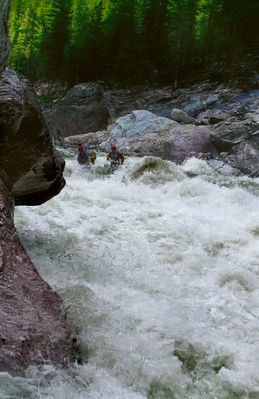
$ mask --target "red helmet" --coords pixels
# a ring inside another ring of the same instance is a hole
[[[83,146],[81,145],[78,146],[78,151],[82,151],[83,150]]]
[[[117,147],[114,145],[112,145],[111,148],[112,150],[116,150]]]

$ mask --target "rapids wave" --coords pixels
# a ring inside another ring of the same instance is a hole
[[[125,165],[112,176],[105,176],[105,158],[100,154],[92,173],[85,174],[74,159],[74,151],[66,150],[67,163],[66,172],[67,185],[60,195],[40,207],[21,207],[16,209],[16,224],[22,241],[42,276],[57,290],[64,300],[70,323],[82,349],[82,365],[76,364],[65,370],[57,370],[51,364],[38,369],[30,367],[23,378],[0,373],[0,399],[86,399],[254,399],[258,397],[258,286],[256,282],[256,268],[258,264],[259,207],[258,200],[258,179],[240,178],[225,176],[214,170],[201,160],[191,159],[183,166],[151,157],[140,159],[126,159]]]

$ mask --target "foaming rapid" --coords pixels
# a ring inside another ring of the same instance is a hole
[[[76,364],[65,370],[57,370],[51,364],[39,369],[29,368],[25,377],[14,378],[4,372],[0,374],[0,398],[63,399],[154,399],[258,399],[258,288],[256,277],[259,227],[258,180],[225,176],[214,170],[201,160],[191,159],[183,166],[151,157],[140,159],[126,159],[125,165],[113,175],[105,175],[105,157],[100,155],[91,173],[85,173],[75,161],[72,150],[66,152],[67,161],[66,172],[67,185],[60,195],[40,207],[21,207],[16,209],[16,224],[22,241],[41,274],[61,295],[68,313],[68,319],[82,349],[82,364]]]

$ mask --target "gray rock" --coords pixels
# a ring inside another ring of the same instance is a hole
[[[108,127],[110,138],[106,142],[102,143],[101,148],[106,151],[110,149],[110,144],[116,144],[124,154],[139,156],[151,155],[174,161],[180,163],[192,152],[211,152],[215,151],[210,141],[210,130],[207,126],[182,125],[169,119],[160,117],[147,111],[134,111],[124,117],[118,119],[115,124]]]
[[[179,123],[186,124],[194,124],[195,122],[194,118],[190,117],[185,111],[178,109],[174,108],[172,111],[171,116],[172,120],[173,120]]]
[[[76,146],[80,144],[84,144],[89,148],[98,150],[101,143],[102,143],[108,139],[109,137],[107,130],[102,130],[104,131],[101,131],[90,133],[79,135],[72,136],[64,138],[65,147],[67,145],[72,147]]]
[[[0,0],[0,75],[4,68],[6,67],[10,51],[10,42],[8,32],[8,16],[10,4],[10,0]]]
[[[191,116],[194,117],[198,116],[200,113],[206,109],[206,103],[202,101],[201,101],[199,97],[198,97],[184,107],[184,111]]]
[[[224,162],[219,160],[212,159],[207,161],[208,164],[215,169],[226,175],[240,176],[241,175],[241,171],[239,169],[235,168]]]
[[[259,150],[259,130],[257,130],[257,131],[250,134],[250,139],[248,140],[248,144],[249,143],[253,146],[258,150]]]
[[[247,174],[252,177],[259,177],[259,150],[247,143],[242,143],[235,148],[235,153],[229,155],[225,159],[229,164],[235,168],[237,168],[243,172],[243,173]]]
[[[205,103],[206,107],[212,106],[213,105],[219,101],[219,94],[213,94],[211,95],[210,95],[206,98]]]
[[[251,112],[246,114],[245,117],[251,121],[251,122],[255,124],[258,129],[259,127],[259,110],[254,111],[256,112]]]
[[[96,83],[92,82],[87,82],[89,83],[82,83],[75,86],[71,89],[69,91],[60,103],[64,103],[80,105],[84,105],[97,100],[101,99],[102,101],[104,92],[102,86]]]
[[[225,151],[231,149],[232,146],[240,143],[243,141],[248,139],[250,134],[251,134],[256,130],[256,126],[249,120],[240,121],[231,123],[231,121],[222,124],[215,129],[211,134],[211,140],[215,147],[221,151]]]
[[[62,138],[79,134],[84,134],[91,132],[99,131],[107,127],[108,121],[110,115],[103,96],[103,89],[99,84],[93,83],[87,83],[78,85],[72,88],[62,100],[52,108],[44,112],[45,118],[52,137],[56,140],[62,140]]]
[[[121,148],[123,147],[124,151],[127,150],[131,150],[132,145],[134,145],[134,142],[145,137],[151,137],[151,139],[157,135],[163,135],[168,134],[171,128],[178,126],[178,123],[167,118],[160,117],[148,111],[142,110],[136,110],[127,115],[116,120],[116,122],[108,127],[108,131],[110,135],[110,137],[108,141],[102,144],[102,148],[109,150],[111,144],[115,143]]]

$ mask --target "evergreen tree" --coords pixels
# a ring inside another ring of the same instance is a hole
[[[69,24],[70,20],[69,16],[71,0],[53,0],[52,6],[48,13],[48,18],[51,22],[51,24],[47,30],[45,26],[42,39],[41,52],[43,60],[43,68],[47,77],[51,79],[63,78],[66,67],[66,58],[65,51],[69,35]]]
[[[33,79],[43,78],[54,79],[65,79],[71,83],[102,79],[127,82],[141,82],[147,79],[155,81],[171,81],[177,87],[180,80],[184,79],[194,72],[200,74],[213,64],[221,66],[215,68],[214,73],[211,77],[222,79],[254,70],[258,61],[258,26],[259,0],[12,0],[10,19],[10,31],[12,43],[12,51],[10,59],[11,66]]]

